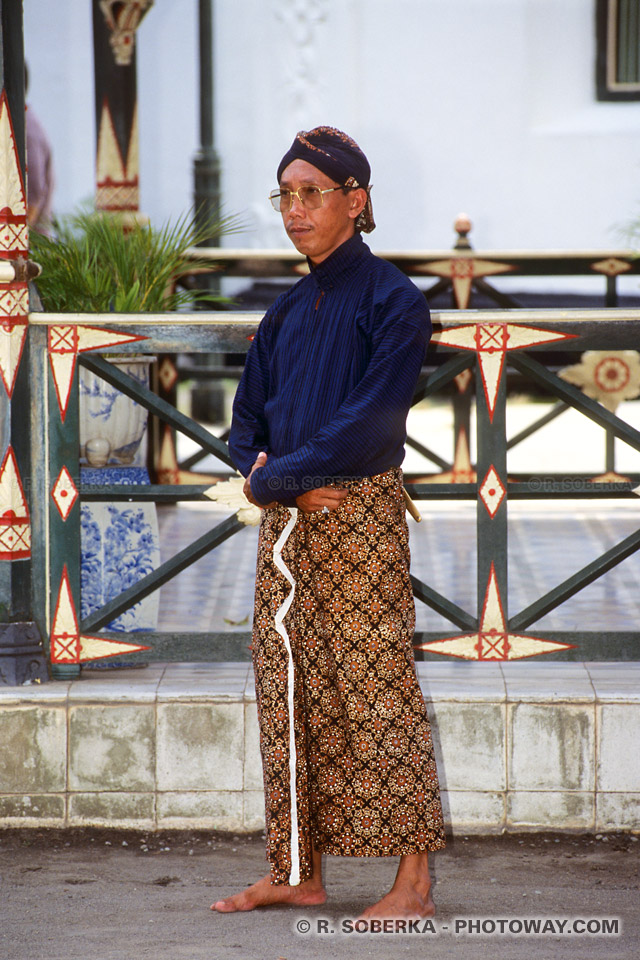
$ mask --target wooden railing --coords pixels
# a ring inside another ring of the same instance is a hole
[[[509,500],[553,499],[571,502],[597,497],[635,499],[640,471],[626,479],[601,482],[575,474],[567,485],[567,475],[507,475],[507,449],[515,442],[506,435],[507,368],[535,382],[562,405],[572,406],[617,438],[640,452],[640,432],[557,374],[557,356],[574,357],[587,350],[633,350],[640,342],[640,311],[600,310],[445,311],[435,315],[433,346],[414,396],[414,403],[439,393],[467,371],[474,376],[478,451],[474,482],[451,483],[435,474],[426,482],[408,484],[415,500],[468,500],[476,502],[477,610],[467,610],[426,583],[414,578],[415,597],[452,622],[458,631],[416,634],[417,656],[445,655],[481,660],[506,660],[542,654],[565,659],[636,659],[640,654],[640,632],[592,632],[588,623],[569,633],[530,630],[537,620],[640,548],[640,529],[515,614],[507,609],[508,588],[507,523]],[[243,528],[236,515],[228,518],[81,622],[80,617],[80,504],[84,501],[154,501],[158,503],[203,499],[208,485],[163,483],[124,487],[83,485],[78,453],[78,365],[84,366],[131,397],[172,428],[187,435],[228,468],[231,462],[225,442],[107,362],[111,354],[245,353],[260,314],[219,314],[114,316],[33,314],[29,326],[32,449],[31,506],[34,614],[50,654],[54,676],[76,676],[80,663],[127,651],[129,657],[159,659],[169,644],[189,658],[190,633],[164,635],[159,632],[124,634],[103,629],[107,623]],[[247,634],[208,635],[211,659],[246,659]],[[135,651],[141,646],[152,646],[152,651]]]
[[[605,307],[618,306],[618,277],[640,275],[640,258],[637,251],[613,249],[606,250],[526,251],[474,250],[469,244],[467,233],[457,220],[458,240],[453,250],[407,251],[373,251],[380,257],[392,263],[422,286],[427,281],[434,281],[424,289],[427,298],[451,290],[453,308],[463,309],[473,307],[473,293],[483,293],[498,306],[516,308],[523,306],[516,297],[498,289],[492,281],[512,277],[582,277],[599,278],[604,281],[603,298]],[[309,271],[306,259],[295,251],[284,250],[214,248],[197,248],[192,252],[197,258],[211,260],[212,272],[222,277],[262,279],[298,279]]]

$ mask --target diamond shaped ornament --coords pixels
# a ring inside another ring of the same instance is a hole
[[[158,370],[158,379],[164,391],[169,392],[178,380],[178,373],[174,364],[168,357],[164,357]]]
[[[63,520],[66,521],[78,497],[78,492],[75,484],[66,466],[63,466],[52,490],[51,495]]]
[[[631,264],[614,257],[611,257],[604,260],[598,261],[591,264],[591,269],[610,277],[614,277],[631,270]]]
[[[492,464],[479,490],[479,495],[487,510],[493,520],[504,498],[506,492],[503,484],[496,470]]]

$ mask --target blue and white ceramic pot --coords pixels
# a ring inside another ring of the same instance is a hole
[[[135,502],[83,503],[81,513],[81,615],[83,619],[154,570],[160,563],[159,539],[156,507],[154,503]],[[145,434],[148,416],[146,409],[82,367],[80,373],[80,448],[82,481],[84,485],[138,484],[150,482],[145,463]],[[131,632],[156,629],[158,624],[159,594],[157,590],[107,625],[107,629]],[[143,385],[148,387],[150,366],[155,357],[135,356],[110,360],[124,372]]]
[[[95,467],[102,467],[108,464],[137,465],[141,463],[141,442],[146,430],[148,413],[146,409],[88,370],[81,367],[79,377],[80,455],[81,461]],[[150,355],[113,358],[105,357],[119,369],[142,385],[148,387],[150,366],[156,359]]]

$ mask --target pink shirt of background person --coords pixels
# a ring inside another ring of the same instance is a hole
[[[45,233],[49,232],[51,225],[52,201],[54,185],[52,151],[44,129],[31,109],[27,106],[26,113],[27,192],[28,218],[29,227]]]

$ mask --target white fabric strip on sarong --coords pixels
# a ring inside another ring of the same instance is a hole
[[[297,508],[289,508],[291,517],[273,548],[274,564],[291,585],[291,590],[275,614],[275,629],[283,639],[288,655],[288,702],[290,793],[291,811],[291,868],[289,884],[293,886],[300,884],[300,871],[298,829],[296,772],[297,757],[295,741],[294,718],[294,663],[290,640],[284,622],[295,596],[295,582],[282,558],[282,551],[295,525],[298,513]]]

